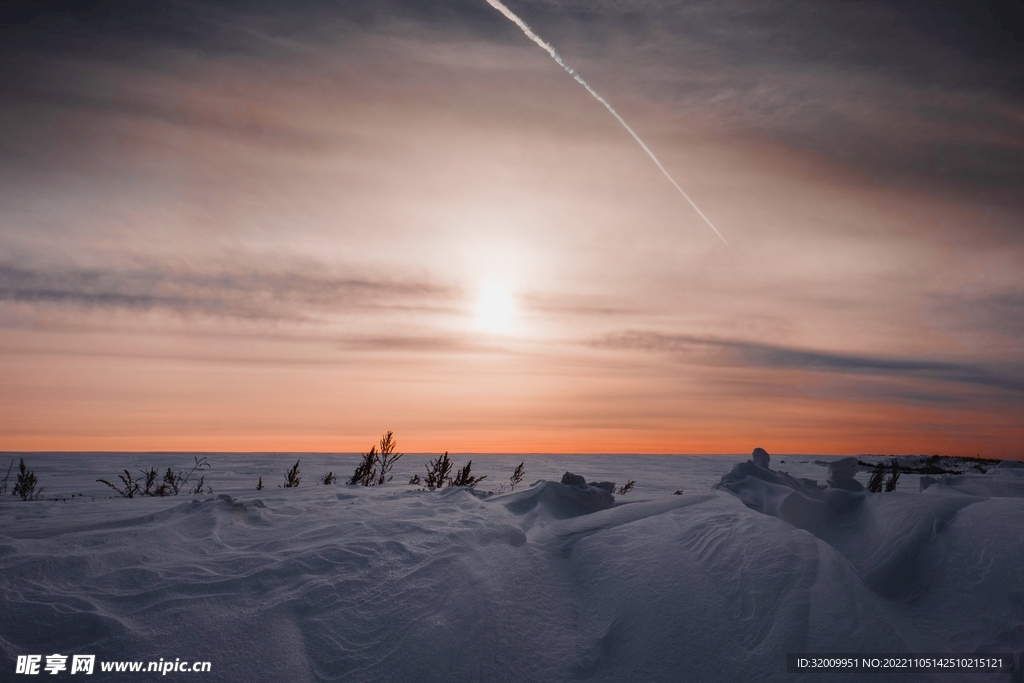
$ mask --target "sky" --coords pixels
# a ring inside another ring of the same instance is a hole
[[[407,452],[747,453],[756,445],[778,453],[934,453],[1024,459],[1024,10],[1019,2],[744,0],[510,0],[506,4],[613,105],[725,238],[720,240],[608,110],[485,0],[369,0],[253,2],[4,2],[0,21],[0,450],[361,451],[390,429]]]

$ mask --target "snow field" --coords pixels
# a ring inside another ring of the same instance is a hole
[[[65,501],[0,500],[0,670],[11,673],[17,654],[95,654],[105,660],[188,658],[213,662],[209,681],[822,681],[826,678],[785,673],[785,653],[799,651],[1015,652],[1024,649],[1024,486],[1024,477],[1009,469],[940,479],[921,492],[909,474],[891,494],[812,486],[799,478],[826,479],[826,469],[809,458],[773,458],[769,469],[726,457],[550,456],[473,456],[474,471],[490,475],[478,488],[491,489],[525,458],[528,483],[500,496],[460,489],[427,491],[404,483],[426,458],[406,457],[391,484],[377,488],[314,485],[315,477],[331,468],[342,478],[351,472],[356,456],[210,455],[213,496],[125,499],[90,481],[128,467],[160,466],[161,454],[132,456],[52,454],[27,458],[51,497],[83,493]],[[559,484],[566,470],[585,474],[587,481],[638,479],[637,489],[612,501],[602,489]],[[277,489],[281,474],[301,456],[304,482],[296,489]],[[956,675],[881,675],[872,681],[957,680]],[[260,471],[268,488],[253,490]],[[827,680],[864,680],[859,673]],[[1007,679],[974,674],[971,681]]]

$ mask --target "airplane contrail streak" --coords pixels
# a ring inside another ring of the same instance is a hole
[[[487,2],[520,28],[526,36],[550,54],[552,58],[610,112],[623,126],[650,157],[665,176],[723,242],[729,244],[713,224],[668,172],[650,149],[608,102],[591,87],[577,72],[566,64],[552,46],[542,39],[519,17],[498,0],[487,0]]]

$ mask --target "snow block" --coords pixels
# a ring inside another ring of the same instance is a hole
[[[758,447],[753,450],[751,458],[754,464],[760,467],[767,469],[769,468],[770,456],[768,452],[762,448]]]

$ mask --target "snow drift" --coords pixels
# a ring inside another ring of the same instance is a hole
[[[787,651],[1007,652],[1024,649],[1024,536],[1018,531],[1024,500],[1006,495],[1022,478],[1007,471],[938,480],[924,489],[869,495],[846,464],[833,467],[827,484],[771,469],[767,454],[735,466],[713,491],[685,479],[687,471],[702,472],[708,460],[555,458],[527,460],[527,469],[551,471],[552,478],[501,496],[454,488],[432,491],[397,484],[372,488],[335,485],[252,491],[252,470],[235,463],[239,483],[213,481],[220,495],[190,498],[0,502],[0,666],[10,673],[17,654],[96,654],[99,660],[178,658],[212,661],[211,681],[805,681],[785,669]],[[597,477],[646,479],[639,462],[673,479],[660,490],[614,497],[609,482],[587,484],[581,477],[553,474],[560,465],[601,471]],[[872,681],[950,680],[939,675],[880,676]],[[977,674],[971,680],[1006,680]],[[730,465],[716,458],[720,473]]]

